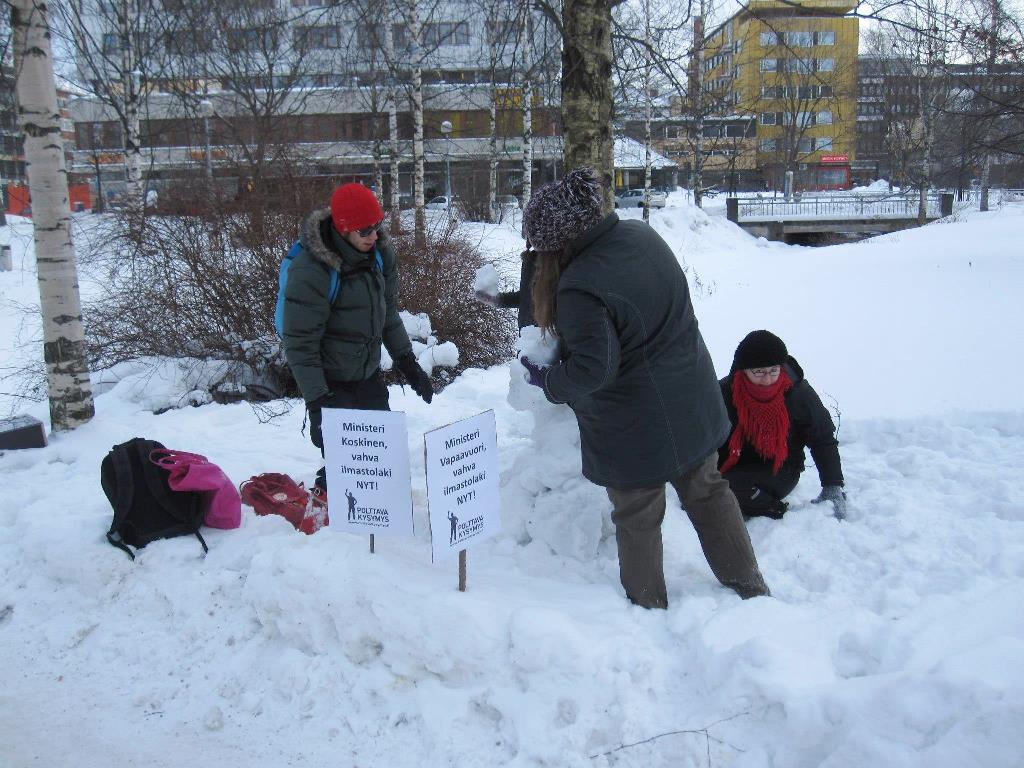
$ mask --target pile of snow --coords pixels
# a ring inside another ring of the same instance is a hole
[[[850,192],[857,194],[862,193],[899,192],[900,187],[892,187],[891,183],[884,179],[878,179],[866,185],[852,187]]]
[[[984,766],[1016,764],[1024,747],[1024,620],[1019,609],[1024,593],[1024,424],[1017,382],[1023,371],[1006,340],[1021,337],[1023,205],[848,245],[810,250],[757,240],[691,206],[655,211],[652,220],[686,267],[704,335],[720,373],[727,370],[737,341],[752,328],[767,327],[781,334],[819,392],[842,411],[840,441],[852,512],[844,523],[808,502],[819,490],[813,465],[803,477],[784,521],[752,520],[748,528],[773,597],[743,602],[715,582],[685,516],[671,497],[664,529],[670,608],[654,613],[629,606],[622,594],[606,496],[579,476],[578,436],[570,410],[545,403],[518,362],[462,375],[427,406],[408,389],[392,388],[392,407],[408,414],[416,536],[409,540],[378,538],[372,556],[364,539],[328,529],[306,538],[282,520],[245,515],[239,531],[208,531],[209,556],[187,537],[151,544],[134,564],[103,539],[112,512],[99,486],[99,462],[110,446],[138,434],[208,455],[237,482],[263,471],[282,471],[308,482],[319,463],[297,408],[267,424],[247,405],[207,405],[154,415],[131,394],[132,372],[97,399],[97,419],[41,449],[0,455],[6,501],[0,507],[0,730],[5,766],[136,764],[171,768],[198,761],[271,768],[283,765],[492,766]],[[502,535],[468,552],[468,592],[457,593],[454,565],[430,566],[421,434],[430,429],[490,408],[496,412],[502,475]],[[22,236],[15,272],[0,274],[0,344],[9,343],[35,287],[31,253]],[[466,234],[486,244],[504,281],[517,280],[522,239],[509,227],[467,224]],[[550,342],[531,330],[521,347],[541,360]]]

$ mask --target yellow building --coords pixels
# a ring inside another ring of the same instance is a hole
[[[757,124],[757,164],[770,188],[781,188],[785,171],[793,170],[797,189],[847,188],[856,144],[857,65],[859,21],[849,13],[857,6],[855,0],[751,0],[747,6],[704,37],[703,56],[703,104],[713,114],[754,116]]]

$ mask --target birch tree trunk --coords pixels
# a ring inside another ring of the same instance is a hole
[[[500,213],[497,202],[498,164],[497,131],[497,107],[498,89],[492,74],[492,79],[489,109],[489,149],[488,168],[489,172],[488,183],[488,209],[490,214],[489,219],[492,223],[499,222]],[[506,99],[508,92],[506,88]]]
[[[122,61],[121,68],[122,88],[125,122],[125,167],[128,203],[132,206],[143,206],[143,193],[139,108],[140,89],[139,76],[134,59],[134,45],[129,22],[130,0],[122,0],[117,13]]]
[[[523,176],[522,182],[521,205],[524,210],[532,194],[533,142],[532,113],[532,87],[530,77],[530,70],[532,66],[532,47],[529,35],[530,3],[524,3],[523,12],[523,20],[520,32],[519,52],[521,64],[520,71],[521,93],[521,104],[523,120],[522,150]]]
[[[564,163],[566,172],[585,165],[592,167],[601,179],[604,195],[604,211],[609,212],[614,209],[614,165],[612,124],[613,96],[612,85],[611,0],[565,0],[562,9],[563,40],[561,90],[563,125]]]
[[[417,0],[412,0],[409,7],[409,31],[412,42],[413,147],[414,173],[413,177],[415,216],[415,230],[417,241],[424,242],[426,225],[424,188],[425,184],[424,171],[424,128],[422,72],[423,53],[422,33]]]
[[[24,135],[24,147],[32,205],[34,238],[43,329],[44,359],[47,372],[51,427],[54,432],[71,430],[89,421],[94,416],[94,406],[84,347],[84,334],[74,252],[71,237],[67,175],[56,90],[46,4],[37,0],[14,0],[10,4],[15,57],[17,102]]]
[[[703,152],[705,104],[704,77],[705,43],[705,2],[701,0],[700,5],[700,10],[695,27],[694,43],[696,50],[695,83],[694,87],[695,127],[694,157],[692,179],[693,197],[695,206],[702,207],[703,189],[703,166],[704,156]]]
[[[388,69],[388,80],[386,92],[388,118],[389,160],[391,224],[391,232],[396,235],[400,230],[400,164],[397,107],[397,67],[392,30],[393,11],[391,3],[386,3],[384,45]]]
[[[491,34],[489,41],[489,59],[490,79],[489,112],[488,171],[488,220],[494,223],[499,221],[501,212],[498,207],[497,202],[498,167],[498,147],[497,134],[498,130],[497,115],[499,92],[498,72],[500,59],[497,43],[498,34]],[[487,27],[496,31],[498,22],[492,8],[488,14]],[[509,90],[507,81],[504,90],[506,100],[505,104],[506,110]]]
[[[989,211],[990,195],[990,186],[992,159],[991,139],[992,139],[991,123],[989,122],[983,135],[985,155],[980,183],[980,192],[979,211]],[[986,64],[987,83],[991,83],[995,69],[998,51],[998,43],[1000,31],[1000,9],[999,0],[991,0],[991,26],[989,36],[988,54]],[[987,84],[986,88],[992,86]]]
[[[931,183],[931,167],[935,133],[935,94],[936,84],[930,71],[921,72],[918,83],[923,142],[919,173],[920,179],[917,220],[918,226],[923,226],[927,220],[927,198]],[[931,48],[929,42],[929,65],[933,65]]]
[[[927,198],[931,183],[931,169],[932,157],[935,140],[935,116],[932,101],[933,96],[929,95],[927,108],[925,108],[923,120],[924,126],[924,144],[921,163],[921,180],[919,195],[917,223],[922,227],[927,221]]]
[[[644,5],[645,42],[644,53],[644,74],[643,78],[644,98],[644,149],[645,153],[644,172],[644,196],[643,219],[647,223],[650,219],[651,167],[652,162],[651,149],[651,119],[652,115],[651,92],[652,67],[651,52],[652,40],[650,18],[650,5],[649,0],[645,0]]]

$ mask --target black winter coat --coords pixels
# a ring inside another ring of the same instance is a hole
[[[546,372],[544,391],[550,401],[572,406],[580,428],[583,475],[598,485],[625,490],[657,486],[697,466],[716,450],[729,433],[729,424],[711,360],[698,327],[684,273],[668,245],[649,225],[637,220],[620,221],[614,212],[568,246],[575,255],[563,271],[557,289],[556,329],[563,343],[564,358]]]
[[[805,464],[804,448],[808,446],[818,471],[821,485],[843,485],[844,481],[834,424],[830,414],[821,401],[817,393],[805,378],[803,369],[791,355],[783,368],[794,384],[783,397],[791,420],[788,438],[788,454],[780,473],[788,467],[799,473],[803,471]],[[745,443],[734,468],[759,469],[771,474],[772,462],[762,458],[750,444]],[[738,423],[737,412],[732,399],[732,378],[734,371],[719,382],[732,427]],[[719,466],[728,458],[728,439],[719,447]]]

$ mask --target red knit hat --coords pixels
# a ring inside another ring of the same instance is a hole
[[[368,188],[358,183],[350,183],[338,187],[332,195],[330,205],[332,222],[336,230],[343,233],[349,232],[376,225],[384,220],[384,213],[373,192]]]

